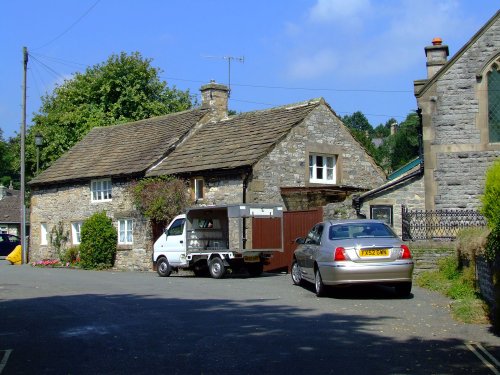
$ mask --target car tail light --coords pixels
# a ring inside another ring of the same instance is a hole
[[[338,247],[335,249],[334,260],[337,261],[346,261],[347,259],[345,253],[345,249],[342,247]]]
[[[401,245],[401,259],[410,259],[412,258],[410,250],[408,246],[406,245]]]

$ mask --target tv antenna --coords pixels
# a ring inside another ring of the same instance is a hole
[[[228,86],[229,92],[228,90],[228,95],[230,95],[231,89],[231,61],[236,61],[242,63],[244,63],[244,56],[239,57],[231,56],[204,56],[205,58],[212,59],[223,59],[228,61]]]

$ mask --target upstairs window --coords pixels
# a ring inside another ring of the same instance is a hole
[[[91,199],[93,202],[108,201],[112,199],[112,190],[111,179],[102,179],[98,180],[91,180]]]
[[[336,156],[328,156],[313,154],[309,154],[309,181],[313,183],[334,184],[336,183]]]
[[[489,137],[489,142],[494,143],[500,142],[500,72],[498,71],[498,67],[494,67],[492,71],[488,73],[488,115]]]
[[[118,239],[118,243],[121,244],[132,244],[133,242],[133,220],[131,219],[120,219],[122,220],[118,220],[119,234]]]
[[[204,180],[201,178],[195,178],[193,182],[193,186],[194,196],[195,201],[198,201],[203,200],[204,196]]]

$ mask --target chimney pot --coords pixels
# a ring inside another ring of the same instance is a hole
[[[442,39],[438,37],[434,37],[436,38],[433,38],[432,43],[434,45],[442,45]]]

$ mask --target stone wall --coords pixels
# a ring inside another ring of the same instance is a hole
[[[490,143],[488,132],[488,111],[487,72],[494,60],[498,61],[500,49],[500,20],[497,16],[495,21],[473,38],[470,44],[453,59],[453,63],[446,65],[437,80],[427,87],[425,92],[417,94],[418,105],[422,110],[424,130],[426,210],[465,208],[477,209],[479,205],[479,196],[483,193],[485,171],[494,159],[500,157],[500,143]]]
[[[370,218],[370,206],[377,205],[383,205],[392,206],[393,210],[393,228],[398,235],[402,237],[402,206],[405,205],[411,210],[425,210],[425,199],[424,180],[422,175],[402,182],[380,192],[364,200],[360,213],[364,214],[367,218]]]
[[[454,242],[421,241],[407,243],[412,254],[415,264],[414,274],[417,275],[422,272],[438,269],[438,264],[439,260],[449,256],[453,256],[456,252]]]
[[[434,172],[435,181],[437,188],[437,193],[434,198],[436,209],[477,209],[480,205],[480,197],[484,192],[485,175],[488,167],[491,166],[494,160],[500,158],[500,151],[486,151],[480,152],[470,151],[468,152],[446,153],[438,153],[436,156],[436,168]]]
[[[127,190],[129,186],[129,182],[113,180],[112,185],[112,200],[103,202],[91,202],[90,182],[78,183],[63,186],[40,189],[33,189],[31,201],[31,228],[29,261],[58,258],[56,251],[50,243],[51,239],[47,238],[48,245],[41,245],[41,223],[46,224],[48,233],[61,221],[65,230],[71,237],[66,247],[73,246],[71,224],[75,222],[82,222],[93,214],[104,210],[116,226],[119,219],[133,219],[133,245],[118,245],[115,267],[119,269],[125,269],[146,270],[151,269],[152,259],[152,235],[149,223],[134,207],[130,196]]]

